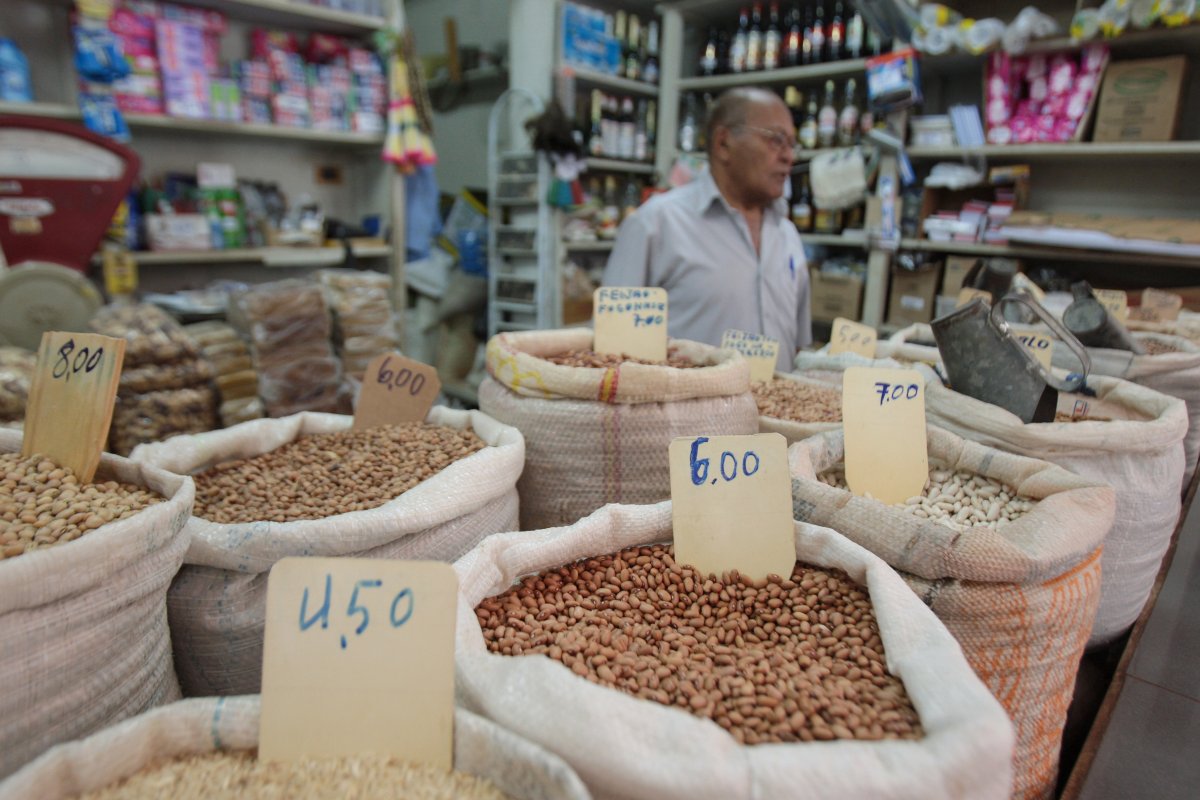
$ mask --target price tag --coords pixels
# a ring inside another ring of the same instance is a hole
[[[28,398],[22,449],[22,455],[44,454],[57,464],[71,469],[82,484],[92,481],[107,440],[126,343],[124,339],[91,334],[64,332],[45,332],[42,337],[37,363]]]
[[[669,456],[675,559],[708,575],[734,570],[757,581],[770,575],[791,576],[796,558],[786,440],[777,432],[754,435],[674,438],[669,447]]]
[[[1118,290],[1093,289],[1093,295],[1118,321],[1125,322],[1128,318],[1128,305],[1126,292]]]
[[[750,381],[769,381],[773,378],[777,363],[779,343],[767,337],[738,330],[731,329],[724,332],[721,347],[736,350],[750,362]]]
[[[992,301],[992,297],[990,293],[985,291],[969,287],[965,287],[960,290],[957,299],[956,308],[960,308],[968,304],[973,300],[977,298],[990,305]]]
[[[138,270],[136,261],[128,251],[120,250],[104,250],[102,257],[102,269],[106,292],[112,297],[123,295],[133,294],[138,289]]]
[[[420,422],[425,419],[442,386],[434,368],[395,353],[379,355],[367,365],[353,423],[353,430],[361,430],[382,425]]]
[[[261,759],[290,761],[306,757],[336,757],[370,752],[451,769],[453,745],[454,644],[458,579],[450,564],[431,561],[292,557],[280,560],[270,571],[267,588],[259,752]]]
[[[1141,302],[1141,307],[1154,313],[1154,318],[1160,321],[1173,321],[1177,319],[1184,301],[1180,295],[1153,288],[1147,288],[1142,291]]]
[[[877,332],[872,327],[839,317],[833,321],[829,351],[832,356],[844,353],[854,353],[871,359],[875,358],[877,338]]]
[[[921,493],[928,476],[928,462],[923,378],[914,370],[855,367],[844,371],[842,399],[846,479],[852,492],[857,495],[868,494],[886,504],[900,503]]]
[[[598,353],[632,357],[653,361],[665,361],[667,356],[668,295],[666,289],[643,287],[602,287],[595,290],[593,301],[594,341],[593,348]]]
[[[1014,331],[1014,335],[1018,342],[1031,351],[1045,369],[1049,370],[1051,366],[1054,346],[1054,339],[1037,333],[1019,333]]]

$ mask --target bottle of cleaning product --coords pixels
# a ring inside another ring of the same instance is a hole
[[[0,100],[7,102],[33,102],[28,61],[18,46],[10,39],[0,37]]]

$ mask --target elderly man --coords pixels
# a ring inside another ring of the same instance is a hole
[[[727,328],[762,334],[780,342],[778,369],[790,370],[795,352],[811,343],[808,275],[799,234],[789,218],[783,194],[793,161],[794,126],[788,109],[776,95],[763,89],[741,88],[726,91],[714,105],[707,124],[710,171],[689,184],[653,198],[622,224],[602,280],[607,286],[658,286],[669,290],[669,335],[718,345]]]

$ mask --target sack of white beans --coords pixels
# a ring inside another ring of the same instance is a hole
[[[791,373],[776,373],[771,382],[755,382],[752,389],[759,411],[759,433],[776,432],[784,436],[789,443],[800,441],[816,434],[841,428],[841,388],[827,382]]]
[[[0,734],[0,777],[7,775],[54,744],[89,734],[123,719],[179,697],[179,686],[173,666],[166,608],[167,587],[181,565],[190,538],[185,529],[194,498],[193,481],[105,453],[93,483],[116,481],[151,490],[163,498],[120,520],[112,500],[93,510],[111,520],[77,537],[0,560]],[[0,430],[0,453],[19,453],[21,432]],[[0,473],[14,494],[18,478]],[[60,500],[45,511],[53,513],[70,501]]]
[[[914,323],[896,332],[888,338],[887,343],[892,349],[890,356],[903,363],[925,363],[931,365],[941,364],[941,358],[930,324]]]
[[[253,757],[259,741],[260,696],[252,695],[223,698],[193,698],[163,706],[83,739],[55,747],[0,784],[0,800],[62,800],[108,789],[174,761],[196,760],[224,755]],[[587,800],[589,794],[580,779],[560,758],[472,713],[456,708],[454,724],[454,771],[461,776],[425,769],[403,772],[413,796],[478,798],[503,796],[528,800]],[[399,784],[372,782],[354,775],[355,766],[366,772],[361,762],[347,761],[344,767],[326,765],[320,772],[330,784],[323,785],[311,774],[324,760],[304,760],[294,768],[285,762],[263,766],[264,775],[274,780],[244,776],[255,764],[238,760],[226,767],[210,765],[203,773],[209,781],[189,776],[182,765],[171,770],[175,778],[144,784],[147,796],[182,798],[198,797],[279,798],[294,796],[285,789],[290,786],[306,797],[392,798],[398,796]],[[223,769],[231,772],[229,782],[219,782]],[[483,780],[463,782],[462,774]],[[403,770],[405,766],[392,761],[393,768]]]
[[[956,641],[885,562],[832,530],[795,522],[796,558],[821,576],[753,588],[730,577],[722,592],[737,593],[739,601],[712,599],[717,579],[700,580],[667,558],[671,574],[634,571],[651,557],[635,554],[609,562],[613,576],[592,596],[579,561],[672,540],[671,503],[648,506],[609,505],[572,526],[489,537],[455,565],[460,588],[456,637],[456,689],[462,705],[557,753],[576,770],[596,797],[704,800],[803,796],[813,798],[1004,798],[1010,793],[1013,729],[1003,710],[973,673]],[[488,651],[497,631],[482,629],[479,613],[521,577],[557,570],[545,583],[559,587],[574,620],[594,615],[603,628],[596,637],[564,627],[550,602],[498,635],[529,640],[528,619],[551,619],[549,657],[501,655]],[[892,730],[899,711],[876,713],[880,700],[871,687],[895,680],[924,733],[906,739],[878,736],[878,720]],[[883,651],[884,664],[869,661],[862,639],[811,639],[786,655],[781,645],[753,644],[765,624],[775,631],[787,623],[789,637],[808,636],[814,617],[813,636],[844,636],[851,626]],[[649,682],[640,697],[596,683],[622,671],[625,660],[660,658],[661,666],[619,679]],[[773,598],[785,592],[811,593],[811,608],[770,599],[761,617],[739,620],[755,590]],[[828,612],[825,604],[856,596],[875,615],[868,635],[866,617]],[[738,744],[758,731],[765,737],[779,728],[814,726],[777,744]],[[696,636],[646,620],[677,613],[694,620]],[[841,641],[847,653],[863,652],[849,672],[822,648]],[[620,608],[635,606],[640,596],[642,621],[623,628]],[[846,596],[834,591],[836,569],[856,588]],[[605,664],[600,645],[608,636],[619,655]],[[722,620],[725,645],[713,645],[715,620]],[[844,729],[836,721],[846,705],[854,706]],[[579,653],[569,669],[559,650]],[[658,648],[629,642],[662,637]],[[615,586],[628,569],[630,591]],[[661,600],[675,591],[684,606]],[[668,705],[668,687],[683,693]],[[834,715],[832,733],[824,729],[827,714]],[[870,725],[873,736],[858,736]]]
[[[1103,550],[1101,599],[1089,646],[1107,644],[1133,625],[1148,597],[1181,511],[1179,487],[1184,469],[1183,441],[1188,425],[1185,405],[1181,400],[1123,380],[1096,375],[1087,379],[1096,396],[1060,395],[1060,408],[1073,408],[1060,418],[1068,421],[1026,424],[1008,411],[945,388],[931,369],[919,368],[926,379],[926,414],[929,422],[965,438],[998,449],[1054,463],[1082,477],[1110,485],[1116,492],[1115,518]]]
[[[1155,333],[1134,333],[1132,337],[1146,349],[1146,354],[1135,354],[1129,351],[1097,348],[1088,348],[1092,373],[1120,378],[1183,400],[1187,408],[1189,428],[1184,440],[1185,468],[1183,478],[1184,490],[1190,482],[1200,456],[1200,346],[1186,338]],[[1054,348],[1053,366],[1069,369],[1078,368],[1074,356],[1064,346]]]
[[[799,351],[794,360],[794,373],[808,378],[841,386],[844,371],[851,367],[903,368],[907,365],[891,358],[892,346],[886,341],[879,341],[876,345],[876,358],[870,358],[854,353],[828,354],[828,344],[816,351]]]
[[[1090,635],[1100,598],[1101,546],[1112,524],[1115,502],[1113,489],[1098,481],[1081,478],[1053,464],[996,450],[929,426],[927,440],[931,472],[927,491],[897,508],[825,483],[844,485],[844,437],[840,431],[815,436],[788,448],[793,480],[793,507],[795,519],[831,528],[871,551],[894,567],[958,640],[970,664],[1007,711],[1016,728],[1014,798],[1048,798],[1054,791],[1061,738],[1081,656]]]
[[[317,464],[300,464],[298,456],[272,466],[242,467],[228,481],[248,484],[254,503],[238,505],[243,517],[230,522],[223,507],[207,499],[221,477],[197,480],[197,508],[187,525],[192,538],[184,566],[172,584],[168,599],[176,666],[185,696],[251,694],[260,690],[267,573],[278,560],[290,556],[345,556],[453,561],[490,533],[516,529],[518,517],[516,482],[523,466],[524,444],[520,432],[481,413],[433,407],[425,422],[466,436],[472,431],[482,449],[460,458],[396,496],[379,489],[433,470],[423,453],[441,456],[435,442],[416,452],[400,448],[396,457],[385,458],[380,445],[360,442],[345,453],[320,450],[306,456]],[[180,474],[195,474],[234,460],[285,452],[285,446],[302,445],[313,435],[349,434],[353,419],[349,416],[304,412],[290,417],[249,421],[221,431],[181,437],[136,449],[131,458]],[[366,496],[353,506],[348,496],[320,497],[309,482],[335,471],[373,470],[369,478],[350,473],[349,481],[362,485]],[[280,514],[275,506],[283,492],[313,498],[298,514]]]
[[[577,329],[497,334],[487,345],[487,375],[479,390],[480,410],[521,431],[526,440],[526,466],[518,486],[521,498],[521,528],[532,529],[572,523],[609,502],[646,503],[669,498],[668,446],[674,437],[689,435],[744,435],[758,432],[758,413],[750,391],[749,364],[736,353],[685,340],[669,340],[670,358],[682,367],[592,358],[592,330]],[[572,366],[580,360],[613,363],[605,366]]]

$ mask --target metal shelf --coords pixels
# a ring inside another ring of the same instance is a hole
[[[567,252],[610,252],[614,247],[614,241],[608,240],[596,240],[594,241],[581,241],[565,242],[564,247]]]
[[[1200,269],[1200,260],[1191,258],[1129,252],[1103,251],[1070,248],[1027,245],[1008,245],[962,242],[946,242],[917,239],[901,239],[900,249],[907,250],[992,257],[1027,258],[1053,260],[1128,264],[1132,263],[1157,266],[1193,268]]]
[[[1147,158],[1200,157],[1200,141],[1171,141],[1167,142],[1112,142],[1035,143],[1020,145],[990,145],[968,149],[956,147],[912,147],[907,150],[909,157],[917,159],[956,159],[965,156],[984,156],[990,158],[1010,160],[1043,159],[1089,159],[1102,157]]]
[[[504,256],[524,258],[537,258],[538,254],[536,250],[531,249],[513,248],[498,247],[497,251],[500,255]]]
[[[331,266],[341,263],[344,256],[343,249],[339,247],[277,247],[175,252],[171,251],[155,252],[137,252],[131,253],[139,267],[154,266],[243,263],[259,263],[271,266],[285,267],[289,266],[300,267]],[[393,250],[390,245],[353,246],[355,257],[363,258],[392,256]]]
[[[824,63],[765,71],[760,71],[712,76],[698,76],[681,78],[678,83],[680,91],[699,91],[711,89],[721,89],[736,86],[789,84],[865,73],[866,59],[847,59]]]
[[[590,157],[586,159],[586,164],[589,170],[621,172],[636,174],[653,174],[655,164],[606,158]]]
[[[631,80],[601,73],[570,65],[562,65],[561,72],[565,75],[573,76],[576,80],[616,91],[621,91],[651,97],[657,97],[659,93],[658,84],[652,84],[641,81]]]
[[[537,314],[537,306],[535,301],[522,301],[510,299],[496,299],[491,301],[492,305],[499,311],[507,311],[517,313]]]
[[[810,233],[800,233],[802,244],[854,248],[865,248],[868,244],[864,231],[856,230],[851,235]]]

